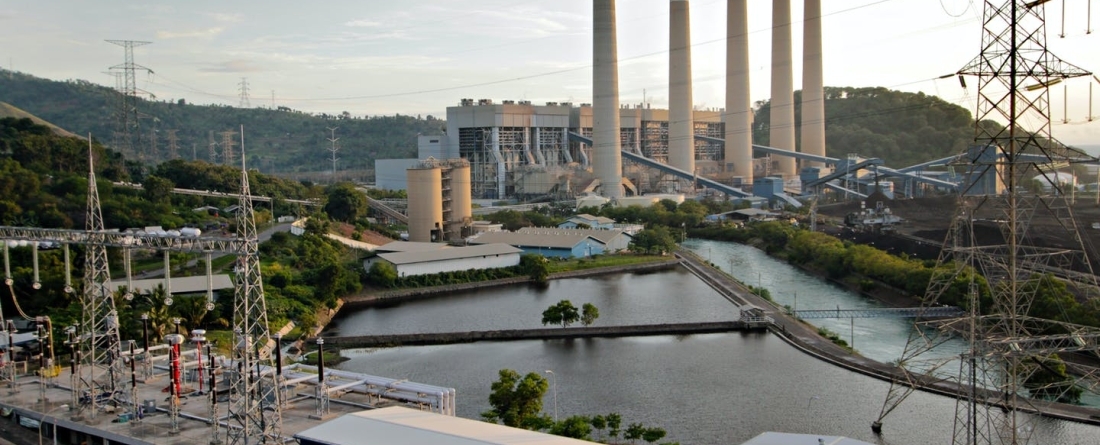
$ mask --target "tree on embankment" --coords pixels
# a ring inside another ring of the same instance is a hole
[[[548,308],[542,313],[542,325],[555,324],[559,324],[564,328],[580,320],[581,315],[577,308],[568,300],[562,300]]]

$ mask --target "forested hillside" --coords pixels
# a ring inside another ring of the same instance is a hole
[[[963,108],[934,96],[896,91],[882,88],[825,87],[826,155],[832,157],[843,158],[852,153],[865,157],[880,157],[890,166],[901,167],[961,153],[974,138],[974,125],[970,112]],[[758,104],[753,125],[754,143],[768,146],[770,123],[770,100]],[[801,91],[797,91],[794,98],[796,123],[801,124]],[[801,134],[796,130],[796,139],[801,147]]]
[[[140,122],[143,147],[151,147],[152,134],[156,134],[158,156],[145,160],[150,165],[168,159],[168,130],[177,130],[179,158],[209,160],[210,132],[214,132],[214,140],[221,142],[221,131],[235,131],[244,124],[249,165],[267,173],[283,173],[330,170],[331,166],[327,128],[338,127],[339,170],[371,169],[375,158],[415,157],[417,134],[441,134],[444,122],[431,116],[424,117],[399,115],[363,117],[342,113],[314,115],[280,107],[275,110],[264,108],[241,108],[224,105],[190,105],[185,98],[157,98],[153,100],[141,100],[138,109],[144,116]],[[111,89],[82,80],[56,81],[0,70],[0,102],[6,102],[81,136],[90,133],[99,140],[109,144],[113,133],[113,104],[117,102],[117,93]]]
[[[0,224],[54,228],[84,228],[87,200],[88,142],[79,138],[58,136],[47,127],[35,124],[30,119],[0,118]],[[207,205],[223,208],[236,203],[235,195],[217,199],[169,193],[178,184],[191,188],[236,193],[240,186],[240,169],[228,166],[213,165],[200,161],[175,160],[160,164],[150,171],[127,160],[122,156],[93,141],[93,156],[96,162],[97,183],[105,225],[111,229],[157,225],[177,229],[186,224],[198,225],[205,222],[232,222],[224,218],[218,219],[206,213],[195,213],[191,209]],[[324,192],[318,187],[308,187],[300,183],[266,175],[253,170],[249,175],[252,194],[294,199],[321,198]],[[275,214],[283,214],[300,211],[289,204],[276,200]],[[138,189],[116,186],[116,182],[141,183],[145,188]],[[272,216],[268,207],[266,217]]]

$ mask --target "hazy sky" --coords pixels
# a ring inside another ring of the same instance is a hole
[[[239,104],[238,83],[247,76],[252,106],[286,106],[304,111],[379,115],[396,113],[444,116],[444,109],[464,98],[591,102],[591,0],[333,0],[321,2],[289,1],[154,1],[0,0],[0,63],[16,70],[51,79],[83,79],[113,87],[115,80],[104,72],[125,60],[123,50],[104,39],[153,41],[135,50],[135,61],[155,72],[137,74],[137,86],[165,100],[183,98],[196,103]],[[974,112],[975,80],[964,90],[955,78],[931,80],[957,70],[979,54],[981,1],[963,0],[829,0],[823,2],[825,84],[829,86],[880,86],[941,96]],[[627,104],[646,100],[659,107],[667,106],[668,0],[618,0],[618,17],[621,102]],[[694,102],[701,109],[724,106],[725,0],[691,0]],[[1086,2],[1071,2],[1062,39],[1061,1],[1047,7],[1049,46],[1056,55],[1087,70],[1100,70],[1100,33],[1086,35]],[[1055,137],[1072,144],[1100,144],[1100,119],[1089,124],[1089,78],[1070,82],[1067,114],[1061,85],[1052,89],[1051,102]],[[749,0],[752,100],[765,100],[769,94],[771,1]],[[792,0],[796,89],[801,85],[801,0]],[[1094,85],[1093,115],[1100,115],[1100,86]]]

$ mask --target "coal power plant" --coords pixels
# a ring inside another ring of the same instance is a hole
[[[669,1],[668,72],[668,109],[654,108],[648,103],[620,103],[616,0],[594,0],[592,14],[592,101],[583,103],[463,98],[447,109],[445,134],[420,137],[416,159],[377,160],[377,172],[404,171],[427,159],[462,159],[468,162],[472,200],[558,200],[597,195],[615,202],[631,196],[674,194],[690,198],[706,195],[738,199],[755,197],[754,205],[764,200],[773,206],[802,205],[797,196],[832,192],[858,198],[877,191],[892,195],[896,181],[909,194],[931,189],[955,189],[959,179],[948,180],[883,166],[881,161],[858,158],[834,159],[825,156],[825,132],[821,0],[804,0],[803,17],[792,18],[791,0],[772,0],[770,103],[767,147],[753,144],[753,110],[750,92],[748,0],[727,0],[724,108],[702,109],[694,106],[693,87],[690,0]],[[803,26],[801,117],[796,119],[792,30],[795,23]],[[406,189],[405,175],[378,175],[378,188]],[[875,178],[891,178],[892,183],[865,179],[869,172]]]

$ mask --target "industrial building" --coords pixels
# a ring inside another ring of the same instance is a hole
[[[614,227],[615,221],[609,218],[600,216],[595,216],[587,214],[578,214],[578,215],[571,217],[564,222],[558,225],[559,228],[568,229],[574,229],[579,228],[582,224],[592,229],[610,229]]]
[[[468,244],[475,245],[501,243],[507,244],[522,250],[526,253],[540,254],[546,257],[567,258],[580,258],[600,254],[605,251],[606,245],[598,239],[589,235],[579,234],[548,233],[560,229],[546,229],[545,233],[495,232],[487,232],[468,240]]]
[[[463,227],[472,223],[471,176],[470,164],[462,159],[453,159],[442,161],[430,157],[407,170],[408,198],[408,225],[409,241],[418,242],[442,241],[446,239],[460,239]]]
[[[436,274],[440,273],[478,269],[488,269],[509,267],[519,265],[521,250],[506,244],[495,243],[489,244],[429,250],[414,250],[399,252],[382,253],[377,256],[377,260],[365,262],[364,266],[369,270],[374,261],[384,261],[393,265],[399,277]]]
[[[632,239],[633,235],[627,233],[621,229],[613,228],[593,229],[563,228],[551,228],[523,227],[515,233],[526,234],[572,235],[580,235],[592,237],[604,244],[604,252],[614,252],[627,250]]]

